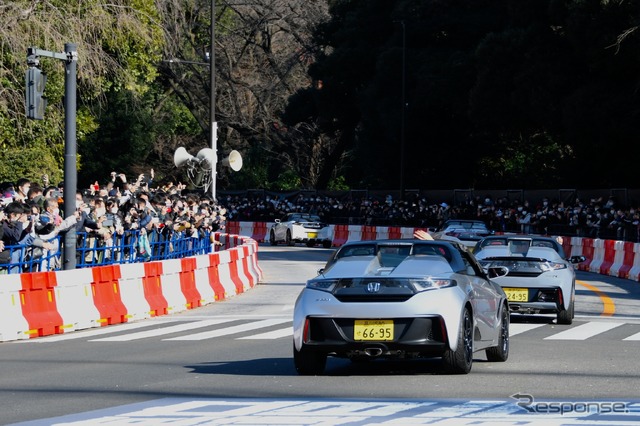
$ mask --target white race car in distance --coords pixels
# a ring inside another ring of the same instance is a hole
[[[303,243],[310,247],[320,244],[325,248],[330,248],[333,240],[332,229],[328,224],[323,223],[319,216],[305,213],[290,213],[281,219],[276,219],[269,232],[269,241],[271,245],[275,245],[279,242],[283,242],[291,246],[297,243]]]

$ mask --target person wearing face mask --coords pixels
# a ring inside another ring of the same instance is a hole
[[[5,209],[6,217],[2,224],[2,240],[5,246],[23,246],[22,248],[13,250],[10,254],[12,267],[10,273],[19,273],[21,267],[20,262],[25,260],[28,255],[33,259],[42,256],[42,250],[56,250],[55,245],[40,238],[35,232],[34,221],[30,214],[31,209],[28,205],[18,202],[12,202]]]
[[[28,193],[31,186],[31,182],[25,178],[20,178],[16,183],[17,190],[13,200],[17,201],[24,202],[28,201]]]
[[[100,225],[90,216],[90,210],[89,206],[85,203],[82,194],[79,190],[76,194],[76,208],[77,216],[78,220],[76,224],[76,231],[77,233],[100,229]]]
[[[117,200],[111,198],[106,201],[106,220],[103,225],[111,227],[115,231],[122,233],[123,229],[123,219],[119,209],[119,206]]]
[[[46,199],[43,205],[43,210],[39,218],[40,224],[43,226],[51,225],[53,227],[58,226],[62,223],[62,218],[60,215],[60,211],[57,198],[50,197]]]

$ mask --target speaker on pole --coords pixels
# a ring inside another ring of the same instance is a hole
[[[229,167],[234,171],[238,171],[243,167],[243,162],[241,154],[237,150],[232,150],[227,158],[222,160],[222,164]]]
[[[178,147],[174,154],[174,163],[176,167],[179,167],[192,160],[195,158],[190,154],[187,151],[184,147]]]

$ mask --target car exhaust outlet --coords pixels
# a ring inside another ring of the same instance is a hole
[[[366,355],[370,356],[371,357],[377,357],[381,355],[383,351],[382,350],[381,348],[366,348],[364,351]]]

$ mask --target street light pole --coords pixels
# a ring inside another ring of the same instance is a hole
[[[215,93],[215,0],[211,0],[211,12],[210,45],[210,130],[211,148],[213,151],[214,155],[212,167],[212,174],[211,178],[212,182],[212,198],[214,202],[217,202],[216,186],[217,180],[217,124],[215,118],[215,104],[216,100]]]
[[[405,193],[405,123],[406,101],[406,30],[405,21],[401,20],[400,22],[402,26],[402,66],[401,89],[401,100],[402,104],[401,117],[401,126],[400,163],[400,196],[404,201]]]

